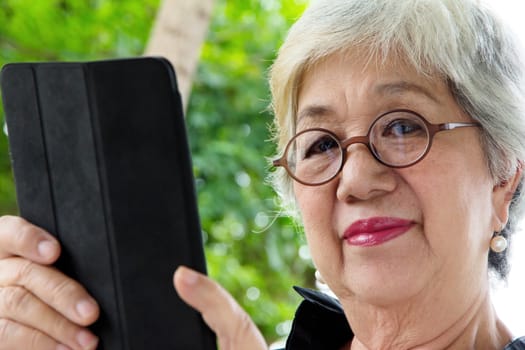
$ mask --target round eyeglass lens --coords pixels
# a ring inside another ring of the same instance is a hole
[[[335,136],[325,131],[317,130],[309,130],[304,132],[297,134],[289,145],[287,152],[287,160],[289,169],[295,178],[302,182],[310,184],[318,184],[328,180],[337,174],[341,166],[343,159],[343,153],[339,142]]]
[[[429,143],[429,130],[423,119],[417,115],[404,111],[397,111],[384,115],[375,121],[370,130],[369,135],[369,139],[371,150],[380,161],[388,166],[401,167],[408,166],[418,161],[426,153]]]

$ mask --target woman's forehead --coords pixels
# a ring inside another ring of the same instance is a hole
[[[418,81],[420,85],[430,85],[446,81],[436,70],[425,66],[425,67],[414,66],[401,56],[391,54],[386,57],[381,57],[377,54],[363,55],[345,51],[343,52],[337,52],[313,62],[306,63],[303,71],[298,81],[298,89],[299,93],[305,84],[320,78],[329,79],[351,78],[365,82],[370,81],[374,82],[384,80],[403,80]]]
[[[450,95],[450,91],[444,79],[436,75],[425,74],[401,60],[388,58],[380,61],[365,60],[342,54],[335,54],[317,63],[304,72],[297,90],[297,103],[296,119],[313,114],[326,113],[326,108],[319,108],[330,101],[339,101],[343,98],[370,99],[386,98],[390,99],[409,94],[416,95],[422,95],[429,99],[439,103],[443,95]]]

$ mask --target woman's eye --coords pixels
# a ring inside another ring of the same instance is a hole
[[[417,135],[423,131],[422,126],[418,123],[412,120],[403,120],[394,120],[389,123],[384,128],[382,135],[384,137],[394,137],[398,138]]]
[[[322,154],[326,153],[331,150],[338,147],[337,141],[328,136],[325,136],[313,142],[310,146],[306,148],[306,151],[304,155],[304,158],[308,158],[313,156]]]

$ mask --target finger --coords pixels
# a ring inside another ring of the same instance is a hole
[[[4,320],[10,321],[3,324],[7,327],[15,327],[13,331],[17,331],[15,338],[22,338],[31,340],[31,345],[48,343],[50,338],[63,344],[74,350],[95,349],[99,340],[92,333],[68,320],[33,295],[24,288],[16,286],[0,287],[0,317]],[[4,337],[9,338],[13,336],[7,329],[4,332]],[[16,347],[19,349],[26,347]],[[31,337],[37,337],[32,340]]]
[[[183,300],[202,314],[203,319],[216,334],[218,339],[220,349],[225,350],[248,349],[267,349],[267,346],[261,334],[251,319],[227,291],[223,289],[220,285],[206,276],[188,268],[184,267],[179,267],[176,271],[174,277],[174,284],[178,293]]]
[[[16,349],[35,350],[65,350],[65,348],[60,349],[58,343],[50,337],[33,329],[29,328],[7,319],[0,319],[0,350],[12,350]]]
[[[0,287],[19,286],[24,288],[71,321],[84,326],[91,324],[98,318],[100,312],[97,303],[79,283],[73,280],[54,268],[40,265],[18,257],[12,257],[0,261]]]
[[[11,216],[2,216],[0,219],[0,259],[12,256],[21,256],[43,264],[50,264],[54,262],[60,254],[60,245],[54,237],[42,229],[19,217]]]

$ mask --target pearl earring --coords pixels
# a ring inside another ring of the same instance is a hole
[[[496,233],[490,242],[490,247],[492,251],[496,253],[500,253],[506,250],[508,246],[508,243],[506,238],[502,236],[498,233]]]

